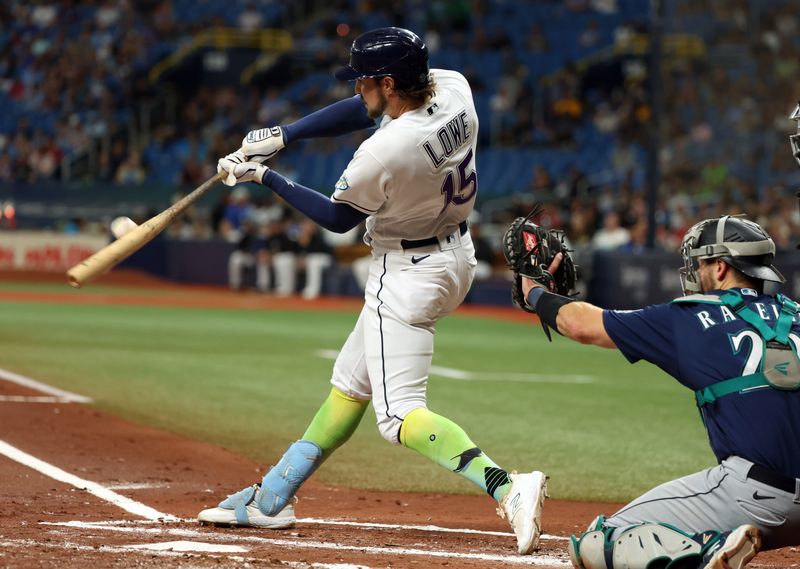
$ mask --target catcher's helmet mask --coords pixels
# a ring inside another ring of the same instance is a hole
[[[390,76],[394,78],[399,89],[422,88],[429,84],[428,50],[423,41],[414,33],[406,29],[394,27],[385,27],[363,33],[354,40],[350,50],[350,60],[348,65],[338,69],[333,73],[336,79],[345,81]]]
[[[689,228],[682,241],[681,250],[684,266],[679,270],[682,288],[684,295],[694,294],[702,292],[700,280],[697,270],[699,260],[721,259],[750,278],[782,283],[786,280],[772,264],[776,249],[774,242],[764,230],[756,223],[738,216],[724,216],[702,221]]]
[[[791,147],[793,156],[800,166],[800,102],[789,117],[789,118],[797,123],[797,132],[789,137]],[[798,204],[800,208],[800,190],[795,194],[798,198]],[[798,249],[800,249],[800,245],[796,245]]]
[[[789,136],[790,144],[792,149],[792,153],[794,157],[800,166],[800,103],[798,105],[790,116],[790,120],[793,120],[797,122],[797,133]]]

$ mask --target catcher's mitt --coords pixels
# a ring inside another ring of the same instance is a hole
[[[577,268],[565,244],[563,231],[545,229],[532,222],[531,218],[541,213],[542,209],[538,204],[525,218],[519,217],[515,219],[504,234],[503,247],[505,258],[509,267],[513,272],[512,298],[517,305],[529,312],[534,312],[525,302],[521,284],[521,275],[529,277],[550,291],[561,295],[570,296],[577,279]],[[562,260],[554,275],[547,271],[555,256],[558,252],[562,252]]]

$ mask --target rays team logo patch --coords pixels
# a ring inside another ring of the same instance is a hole
[[[345,175],[343,174],[336,183],[335,186],[335,190],[340,191],[344,191],[350,188],[348,181]]]
[[[524,245],[527,251],[533,250],[538,244],[538,240],[535,234],[527,232],[523,232]]]

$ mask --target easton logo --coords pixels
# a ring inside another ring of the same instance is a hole
[[[537,238],[535,234],[527,232],[523,232],[524,243],[527,251],[530,251],[537,247],[538,243],[539,243]]]
[[[785,362],[779,363],[774,366],[774,369],[785,376],[789,374],[787,369],[789,365],[789,361]]]

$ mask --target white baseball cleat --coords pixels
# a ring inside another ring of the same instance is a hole
[[[198,520],[201,525],[211,525],[231,527],[254,527],[268,529],[282,529],[294,527],[296,521],[293,503],[287,504],[283,509],[273,516],[268,516],[261,512],[258,506],[258,500],[260,493],[260,486],[256,484],[229,496],[220,503],[218,507],[206,509],[199,513]]]
[[[523,555],[528,555],[537,547],[541,530],[541,520],[544,501],[546,497],[546,485],[547,477],[541,472],[535,471],[530,473],[518,474],[514,472],[509,474],[512,485],[507,495],[501,500],[498,514],[509,522],[516,536],[518,545],[518,552]]]
[[[704,569],[742,569],[750,562],[761,549],[761,534],[757,528],[746,523],[733,530],[727,537],[719,549],[715,551],[711,558],[704,567]]]

